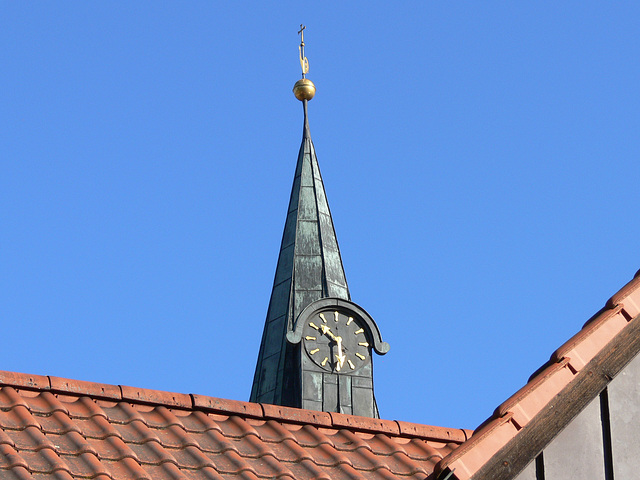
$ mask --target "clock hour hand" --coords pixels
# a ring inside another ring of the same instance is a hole
[[[329,327],[326,325],[321,325],[320,330],[321,328],[322,333],[330,337],[332,340],[337,341],[336,338],[336,336],[331,332],[330,327]]]

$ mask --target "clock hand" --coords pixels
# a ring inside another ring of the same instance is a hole
[[[326,325],[322,325],[321,328],[322,333],[327,335],[332,339],[337,341],[336,338],[336,336],[331,332],[330,327],[329,327]]]
[[[338,336],[334,338],[337,342],[338,353],[336,356],[337,360],[338,358],[338,363],[336,367],[336,371],[341,371],[340,370],[344,364],[346,357],[343,353],[342,346],[342,336]]]

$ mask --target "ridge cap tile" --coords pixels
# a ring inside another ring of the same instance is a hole
[[[511,423],[512,414],[509,413],[501,417],[491,417],[488,419],[475,431],[473,436],[467,441],[451,452],[440,461],[436,469],[437,471],[441,471],[457,462],[468,453],[474,449],[480,444],[490,435],[507,424]]]
[[[476,429],[472,438],[479,434],[485,434],[481,431],[486,427],[487,421],[496,418],[500,418],[512,411],[515,406],[519,404],[528,397],[535,394],[538,389],[542,387],[551,380],[558,377],[556,376],[568,367],[571,360],[565,357],[559,362],[550,364],[503,402],[497,407],[492,415]],[[571,377],[567,379],[567,383],[575,376],[571,373]]]
[[[399,429],[400,436],[407,436],[424,438],[433,440],[450,441],[462,443],[467,439],[467,436],[463,429],[457,429],[427,425],[403,421],[396,421]]]
[[[331,416],[333,426],[370,431],[388,433],[394,435],[399,435],[400,431],[399,426],[396,421],[379,419],[332,412],[328,414]]]
[[[87,395],[91,397],[97,397],[105,399],[109,399],[122,400],[121,390],[119,386],[65,378],[53,376],[49,376],[50,389],[56,392],[61,392],[79,395]]]
[[[259,418],[263,416],[262,406],[260,404],[235,400],[231,400],[195,394],[191,394],[194,408],[202,408],[217,413],[234,413]]]
[[[122,394],[122,400],[127,400],[151,404],[169,405],[184,408],[192,409],[192,397],[188,394],[176,393],[150,389],[132,387],[128,386],[120,386]]]
[[[610,309],[601,311],[593,317],[588,320],[580,330],[573,335],[552,353],[550,359],[553,361],[559,361],[570,351],[574,349],[578,345],[587,340],[593,335],[598,334],[598,331],[606,324],[610,322],[617,316],[622,315],[623,305],[618,305]],[[624,324],[629,323],[625,317]]]
[[[640,279],[639,270],[636,274],[633,279],[623,286],[620,290],[610,297],[608,301],[606,302],[606,306],[611,308],[621,303],[624,303],[624,300],[635,292],[640,286]]]
[[[284,420],[288,422],[308,425],[309,424],[327,426],[332,426],[332,420],[329,413],[309,410],[305,409],[266,404],[261,404],[264,418]]]
[[[22,373],[5,371],[0,371],[0,385],[3,385],[15,387],[21,387],[40,390],[48,390],[50,387],[50,382],[48,376],[36,375],[31,375]]]

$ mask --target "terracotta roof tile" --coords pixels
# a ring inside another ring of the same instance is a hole
[[[197,446],[197,443],[193,437],[187,433],[183,426],[172,425],[164,429],[156,429],[154,432],[161,444],[169,448],[185,448],[188,446]]]
[[[144,470],[137,461],[128,457],[117,461],[105,460],[101,460],[107,470],[114,480],[126,479],[145,480],[153,480],[149,473]]]
[[[0,478],[26,478],[42,480],[54,478],[96,478],[101,480],[162,479],[213,479],[217,480],[268,479],[310,480],[314,479],[423,479],[433,472],[435,462],[456,447],[465,436],[464,432],[397,422],[318,412],[132,388],[90,384],[71,380],[0,372]]]
[[[84,453],[79,455],[64,455],[60,457],[68,467],[73,478],[78,477],[91,478],[100,475],[107,475],[106,469],[95,455],[88,453]]]
[[[26,468],[19,466],[10,469],[2,471],[3,478],[7,480],[34,480],[34,477],[30,474]]]

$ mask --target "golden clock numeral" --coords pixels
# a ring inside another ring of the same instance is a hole
[[[367,347],[369,346],[368,342],[359,342],[358,345],[362,346]]]
[[[311,350],[309,353],[312,355],[320,351],[320,349],[318,348]]]
[[[351,360],[349,360],[347,361],[349,365],[352,370],[355,369],[355,366]]]
[[[359,353],[355,353],[356,356],[362,360],[365,360],[366,357],[363,355]]]
[[[347,322],[346,324],[347,326],[351,324],[350,323],[354,320],[353,317],[349,317]]]
[[[322,366],[325,366],[329,359],[328,357],[325,357],[323,361],[321,363]]]
[[[323,313],[320,313],[319,315],[323,322],[326,323],[327,323],[327,321]]]
[[[305,339],[308,340],[317,340],[315,336],[306,336]]]
[[[355,335],[362,333],[364,333],[364,329],[362,328],[359,329],[354,332]]]
[[[339,317],[339,312],[337,311],[334,312],[335,322],[338,323]]]
[[[309,326],[317,330],[319,330],[319,327],[312,322],[311,323],[310,321]]]

